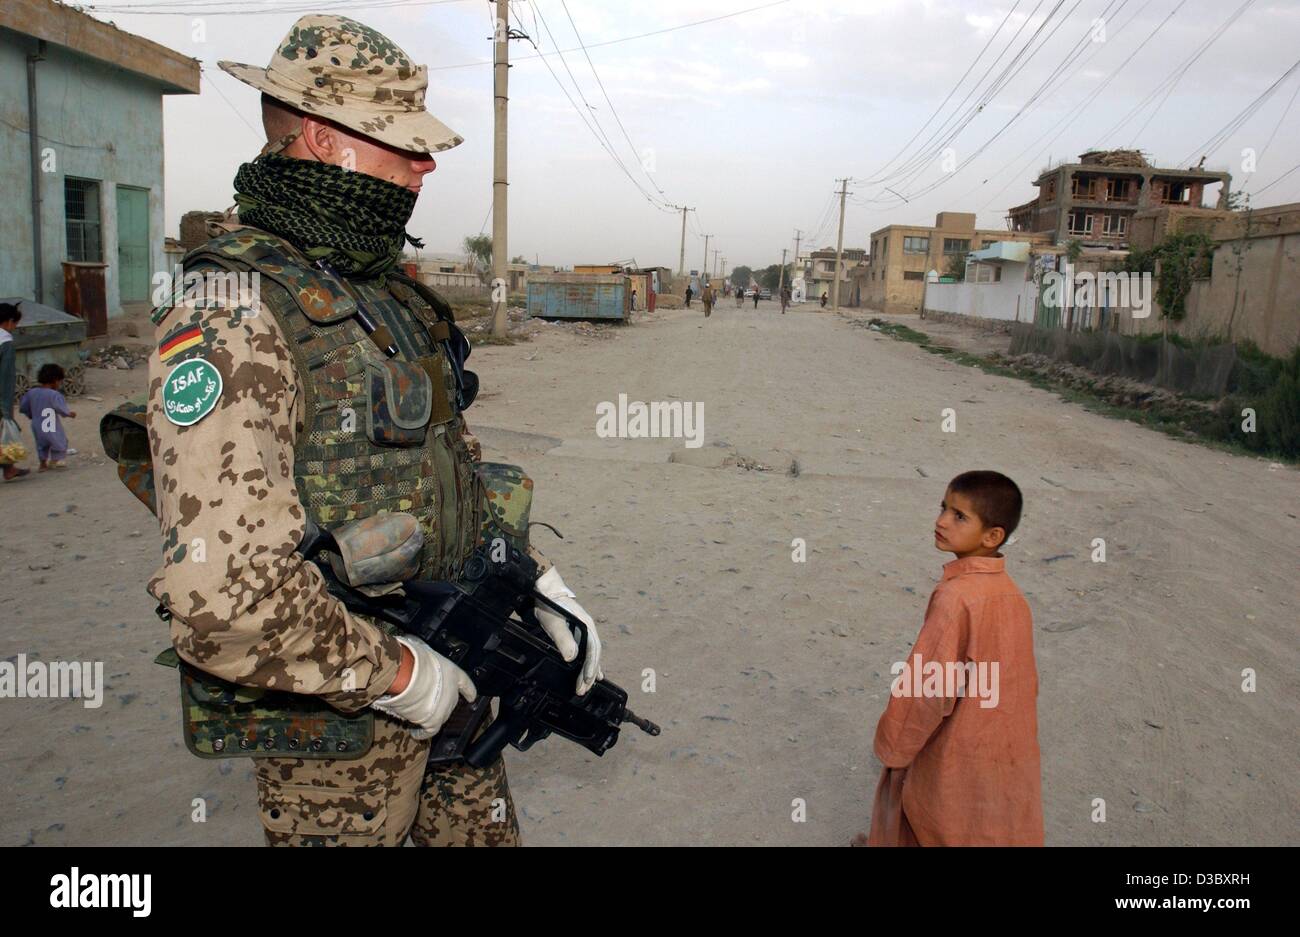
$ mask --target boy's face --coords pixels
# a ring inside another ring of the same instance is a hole
[[[934,529],[934,542],[937,549],[953,553],[959,558],[970,556],[992,556],[996,554],[1006,534],[1002,527],[986,527],[967,496],[953,492],[950,487],[945,493]]]

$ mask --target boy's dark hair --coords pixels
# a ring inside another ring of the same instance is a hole
[[[50,362],[42,365],[38,371],[37,378],[37,383],[42,385],[51,383],[65,378],[65,372],[58,364]]]
[[[986,528],[999,527],[1004,530],[1003,544],[1007,541],[1019,524],[1024,501],[1020,489],[1009,477],[995,471],[977,470],[959,474],[948,484],[951,491],[968,497],[973,504],[976,512]]]
[[[0,302],[0,323],[7,322],[16,322],[21,319],[22,314],[18,304]]]

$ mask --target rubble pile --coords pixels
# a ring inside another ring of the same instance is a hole
[[[84,362],[87,368],[130,370],[146,364],[150,353],[147,346],[129,346],[114,344],[89,351]]]

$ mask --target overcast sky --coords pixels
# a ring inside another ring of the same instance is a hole
[[[834,245],[837,219],[836,179],[851,177],[844,246],[866,247],[870,232],[890,223],[932,224],[937,211],[975,211],[981,227],[1005,228],[1005,208],[1033,198],[1039,169],[1099,146],[1138,147],[1160,165],[1197,162],[1234,173],[1233,187],[1258,192],[1300,162],[1299,67],[1236,130],[1219,135],[1300,57],[1300,0],[856,0],[789,0],[757,9],[765,0],[565,0],[548,0],[522,0],[511,5],[541,51],[565,50],[539,59],[528,40],[511,42],[509,253],[560,265],[635,259],[641,265],[677,266],[682,215],[659,210],[632,184],[629,174],[658,201],[694,207],[685,244],[689,268],[702,265],[706,232],[729,266],[773,264],[802,228],[806,244]],[[262,144],[257,92],[215,68],[220,58],[264,66],[290,25],[307,9],[345,12],[388,35],[432,72],[428,108],[467,141],[439,155],[409,227],[432,251],[456,253],[464,236],[491,230],[492,90],[490,6],[485,0],[378,0],[356,3],[321,0],[119,0],[98,4],[93,14],[203,61],[202,95],[168,97],[165,108],[167,226],[173,236],[183,211],[228,207],[234,173]],[[1300,170],[1254,198],[1255,207],[1300,201]],[[626,168],[624,173],[583,123],[578,108],[599,122]],[[1166,82],[1226,23],[1227,27],[1175,83]],[[589,49],[596,75],[579,47],[658,31],[670,31]],[[1242,171],[1245,148],[1256,151],[1256,172]],[[992,87],[1009,62],[1020,70]],[[545,62],[577,103],[575,110]],[[205,39],[194,41],[198,15]]]

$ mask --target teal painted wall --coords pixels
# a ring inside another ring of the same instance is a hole
[[[158,86],[143,78],[48,43],[45,60],[37,64],[38,130],[42,149],[53,153],[53,171],[41,175],[44,271],[44,304],[63,309],[63,276],[61,262],[67,258],[64,212],[64,180],[67,175],[100,181],[101,239],[106,270],[106,291],[110,318],[121,314],[117,243],[117,184],[149,191],[149,273],[167,269],[164,256],[162,98]],[[35,39],[0,28],[0,216],[5,219],[4,237],[0,237],[0,295],[34,298],[26,57],[36,51]]]

